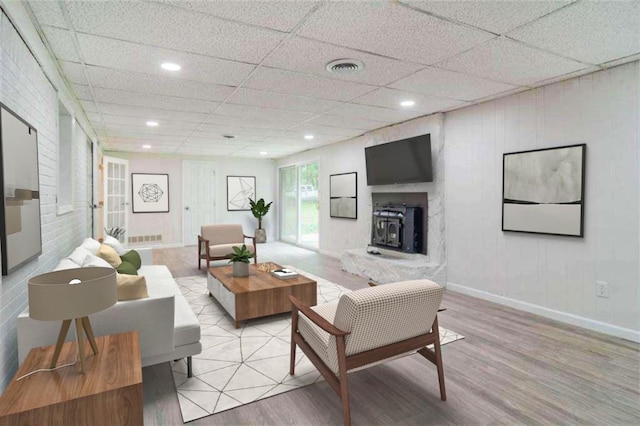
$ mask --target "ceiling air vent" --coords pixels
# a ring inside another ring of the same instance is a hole
[[[353,59],[339,59],[330,62],[325,66],[326,70],[332,73],[339,74],[353,74],[361,71],[364,67],[363,62]]]
[[[221,136],[223,136],[223,138],[232,139],[236,137],[234,135],[230,135],[226,134]]]

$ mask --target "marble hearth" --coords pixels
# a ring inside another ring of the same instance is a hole
[[[446,263],[439,263],[429,262],[429,257],[421,254],[412,254],[400,253],[388,250],[379,249],[380,255],[368,254],[366,249],[350,249],[344,251],[341,257],[341,261],[343,270],[361,276],[366,277],[377,283],[388,283],[407,280],[427,278],[443,286],[446,286]]]

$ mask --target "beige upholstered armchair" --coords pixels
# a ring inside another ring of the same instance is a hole
[[[342,295],[338,302],[309,307],[302,305],[294,296],[289,296],[292,303],[292,328],[290,374],[294,375],[296,346],[300,347],[342,400],[344,425],[350,425],[350,415],[347,372],[366,368],[411,352],[416,351],[436,365],[438,374],[441,400],[446,400],[443,366],[441,356],[437,315],[443,293],[443,288],[430,280],[412,280],[363,289]],[[433,351],[425,346],[434,344]]]
[[[257,263],[257,253],[255,243],[255,238],[243,234],[242,224],[218,224],[216,225],[210,225],[202,226],[200,235],[198,237],[198,269],[201,269],[201,260],[206,260],[208,270],[211,260],[220,260],[229,258],[229,254],[233,252],[232,246],[241,246],[245,243],[245,239],[252,239],[251,243],[247,245],[247,249],[254,254],[254,263]]]

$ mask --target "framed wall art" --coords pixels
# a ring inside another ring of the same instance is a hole
[[[168,174],[132,173],[132,213],[165,213],[169,212],[169,188],[168,184],[169,180]]]
[[[357,219],[357,172],[346,173],[330,175],[330,217],[336,218]]]
[[[2,160],[0,177],[1,181],[0,189],[2,201],[0,209],[0,243],[2,255],[2,275],[7,275],[42,253],[39,179],[38,162],[38,146],[36,129],[4,105],[0,104],[0,143]]]
[[[502,230],[507,231],[579,237],[583,238],[586,144],[573,145],[503,154],[503,195]]]
[[[256,180],[255,176],[227,176],[227,211],[250,211],[250,206],[249,199],[256,199]]]

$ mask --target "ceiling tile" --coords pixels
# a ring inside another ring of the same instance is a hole
[[[142,123],[136,125],[116,124],[107,122],[104,128],[108,130],[111,135],[127,135],[138,136],[146,139],[167,140],[185,139],[192,131],[185,129],[173,128],[169,128],[165,126],[154,128],[147,127]]]
[[[331,111],[331,114],[349,117],[354,117],[394,123],[405,121],[424,114],[419,112],[396,109],[392,109],[375,106],[352,104],[345,104]]]
[[[258,118],[256,117],[252,118],[231,116],[219,115],[212,115],[207,120],[208,123],[222,125],[236,126],[250,128],[279,129],[286,129],[298,123],[297,121],[283,120],[278,120],[263,118]]]
[[[168,76],[175,78],[215,83],[235,86],[244,80],[256,66],[250,64],[161,48],[86,34],[79,33],[77,37],[86,63],[105,67]],[[168,73],[159,66],[164,62],[178,63],[182,68],[179,73]]]
[[[495,36],[489,33],[449,22],[408,8],[391,2],[329,2],[317,11],[298,31],[299,35],[340,45],[385,55],[391,57],[426,64],[431,64],[466,50]]]
[[[66,61],[58,61],[62,69],[63,73],[67,80],[71,83],[85,85],[89,84],[85,75],[83,65],[79,63],[70,62]]]
[[[336,107],[342,103],[336,101],[299,96],[245,88],[238,88],[227,101],[229,103],[267,107],[317,113],[321,113]]]
[[[466,74],[430,67],[428,67],[412,75],[398,81],[390,85],[390,87],[424,94],[463,100],[470,101],[514,89],[516,86],[485,79]]]
[[[422,65],[405,62],[353,50],[299,37],[294,37],[288,40],[271,54],[263,64],[271,67],[291,70],[332,78],[374,85],[384,85],[410,74],[420,69]],[[364,68],[359,72],[352,74],[338,74],[328,72],[325,68],[326,64],[334,60],[346,58],[359,60],[364,63]]]
[[[348,117],[333,115],[323,115],[321,116],[306,122],[313,125],[314,124],[350,129],[363,130],[371,130],[387,126],[392,123],[388,122],[383,122],[353,117]]]
[[[94,88],[93,92],[95,96],[95,100],[100,103],[102,102],[114,104],[127,105],[139,107],[155,108],[172,110],[196,112],[205,113],[210,112],[219,104],[214,102],[192,99],[173,97],[168,96],[144,93],[135,93],[127,91],[101,88]]]
[[[339,136],[345,139],[349,137],[353,137],[358,136],[364,133],[362,130],[333,127],[310,123],[303,123],[293,127],[288,130],[296,131],[296,130],[300,131],[302,136],[309,134],[313,135],[317,137],[317,135],[324,135]],[[301,143],[305,140],[301,137]]]
[[[70,31],[53,27],[45,26],[42,29],[47,40],[55,56],[59,60],[65,60],[79,63],[80,59],[77,53],[75,44]]]
[[[144,129],[153,129],[146,126],[146,121],[150,120],[154,120],[158,122],[160,126],[153,128],[160,132],[164,129],[191,130],[196,129],[199,123],[163,119],[159,119],[152,115],[144,117],[138,117],[126,115],[118,115],[104,114],[104,113],[99,117],[108,125],[123,125],[138,126]],[[95,117],[95,113],[91,113],[90,118]]]
[[[259,107],[233,104],[223,104],[214,112],[219,115],[225,115],[243,117],[249,120],[254,118],[269,119],[285,121],[290,121],[295,123],[307,120],[317,115],[313,113]]]
[[[398,90],[385,88],[381,88],[352,101],[354,103],[377,106],[394,109],[399,109],[402,111],[413,111],[417,116],[444,110],[459,105],[465,104],[464,101],[432,96],[423,95],[418,93]],[[403,107],[399,104],[404,101],[412,101],[416,103],[410,107]]]
[[[98,109],[95,103],[90,99],[84,99],[80,97],[78,97],[82,106],[82,107],[87,114],[91,113],[98,114]],[[84,88],[81,86],[72,86],[75,92],[76,90],[76,93],[79,88]]]
[[[536,19],[575,1],[487,1],[407,1],[401,0],[402,2],[434,14],[471,25],[498,34],[503,34],[511,30]]]
[[[287,71],[268,68],[259,68],[249,79],[244,86],[251,88],[272,91],[289,94],[314,97],[333,100],[346,101],[362,95],[374,89],[374,86],[365,85],[349,82],[338,81],[334,79],[324,78]]]
[[[48,0],[40,1],[35,1],[29,0],[28,3],[41,26],[46,25],[55,26],[61,28],[68,28],[67,24],[61,9],[60,8],[60,2]]]
[[[102,114],[108,115],[139,117],[144,119],[165,120],[172,120],[193,123],[200,123],[208,117],[208,113],[204,113],[181,111],[164,109],[141,107],[127,105],[107,103],[99,103],[99,107]],[[83,102],[83,107],[85,107],[86,102]],[[93,106],[93,110],[97,109]]]
[[[88,85],[76,84],[72,84],[72,87],[77,97],[81,100],[90,102],[92,106],[93,104],[93,97],[91,93],[90,88]],[[95,106],[94,109],[92,110],[95,110]]]
[[[207,1],[163,0],[162,3],[211,15],[227,19],[274,29],[286,32],[290,32],[311,10],[319,2],[309,1],[296,2],[288,1]]]
[[[76,31],[104,36],[187,52],[204,54],[217,57],[256,63],[263,59],[283,38],[285,34],[274,31],[230,22],[199,13],[192,12],[156,3],[121,1],[95,2],[68,2],[67,7]]]
[[[604,63],[620,57],[640,53],[640,1],[589,1],[577,3],[512,32],[507,35],[513,38],[544,49],[555,52],[568,57],[594,64]]]
[[[150,74],[92,66],[86,66],[87,72],[92,86],[105,88],[138,92],[152,93],[170,96],[218,101],[223,101],[232,93],[233,87],[201,82],[172,78],[168,76]]]
[[[559,75],[570,73],[587,67],[586,65],[548,53],[534,49],[513,41],[503,38],[493,40],[451,59],[438,64],[438,67],[464,73],[471,74],[498,81],[520,85],[531,85],[539,81]]]

